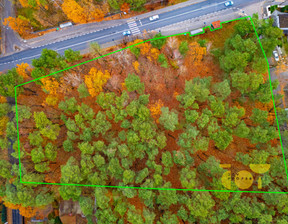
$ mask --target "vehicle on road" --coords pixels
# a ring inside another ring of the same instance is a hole
[[[131,35],[131,31],[129,29],[128,31],[124,31],[123,34],[123,36],[127,36]]]
[[[156,15],[149,17],[149,20],[152,21],[159,19],[159,15]]]
[[[230,6],[232,6],[234,4],[233,1],[228,1],[223,4],[227,7]]]
[[[275,59],[275,61],[279,62],[277,61],[279,61],[279,56],[277,52],[278,51],[273,51],[273,55]]]

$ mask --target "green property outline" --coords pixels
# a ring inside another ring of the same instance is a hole
[[[63,185],[74,186],[99,187],[112,188],[126,188],[135,189],[158,190],[164,190],[187,191],[193,191],[224,192],[257,193],[265,193],[284,194],[288,194],[288,192],[279,192],[257,191],[221,190],[196,189],[188,189],[166,188],[152,188],[144,187],[122,186],[95,185],[83,184],[56,183],[31,182],[22,182],[21,171],[20,146],[19,129],[18,119],[17,98],[17,90],[16,92],[17,87],[33,82],[38,80],[58,73],[69,69],[98,59],[115,53],[135,46],[149,41],[158,39],[167,38],[173,36],[185,35],[189,34],[190,37],[205,33],[205,28],[209,28],[211,32],[222,28],[222,23],[227,23],[238,20],[245,19],[249,18],[253,26],[254,30],[267,64],[268,71],[270,83],[270,89],[272,97],[274,110],[276,119],[280,142],[281,147],[283,156],[285,169],[288,181],[288,174],[285,156],[282,141],[277,114],[274,98],[269,67],[269,63],[263,48],[255,27],[253,22],[251,16],[241,17],[236,19],[220,22],[220,27],[212,30],[210,26],[202,27],[203,31],[192,35],[188,32],[176,34],[145,40],[141,42],[109,53],[87,61],[72,66],[52,73],[18,85],[14,87],[15,93],[16,120],[17,124],[17,135],[18,147],[19,165],[20,179],[20,183],[31,184],[36,184],[41,185],[45,184],[50,185],[58,185],[65,186]]]

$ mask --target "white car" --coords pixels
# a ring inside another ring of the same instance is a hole
[[[279,62],[277,61],[279,61],[279,56],[277,52],[278,51],[273,51],[273,55],[275,59],[275,61]]]
[[[156,15],[149,17],[149,20],[152,21],[159,19],[159,15]]]
[[[129,30],[128,31],[124,31],[122,34],[124,35],[122,36],[127,36],[131,35],[131,31]]]
[[[228,1],[223,4],[227,7],[230,6],[232,6],[234,4],[233,1]]]

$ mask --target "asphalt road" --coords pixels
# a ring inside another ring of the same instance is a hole
[[[23,62],[31,64],[31,60],[40,56],[42,49],[46,48],[54,50],[61,54],[63,54],[65,50],[70,48],[74,50],[81,50],[86,49],[89,45],[89,43],[97,41],[100,45],[105,43],[123,39],[122,31],[126,31],[131,29],[127,23],[113,28],[109,28],[96,32],[51,44],[36,48],[27,49],[5,57],[0,58],[0,71],[10,69]],[[192,5],[182,8],[160,14],[159,15],[159,19],[155,21],[151,21],[147,18],[135,21],[140,31],[147,30],[154,30],[158,31],[162,27],[207,14],[219,11],[225,8],[223,0],[208,0],[203,2]],[[262,0],[234,0],[234,7],[241,8],[261,1]],[[133,35],[133,27],[131,30]]]

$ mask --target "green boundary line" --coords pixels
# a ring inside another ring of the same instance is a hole
[[[150,190],[164,190],[187,191],[194,191],[223,192],[227,192],[250,193],[263,193],[284,194],[288,194],[288,192],[278,192],[256,191],[244,191],[222,190],[218,190],[196,189],[186,189],[164,188],[148,188],[144,187],[122,186],[117,186],[95,185],[80,184],[58,183],[54,183],[32,182],[26,182],[22,181],[20,150],[19,126],[18,121],[17,97],[17,88],[24,85],[52,75],[62,72],[69,69],[98,59],[138,45],[149,41],[158,39],[167,38],[173,36],[185,35],[189,34],[190,37],[205,33],[205,29],[208,28],[212,31],[218,30],[222,28],[222,23],[227,23],[238,20],[250,18],[249,19],[251,22],[262,51],[264,56],[267,63],[268,75],[269,73],[270,88],[277,125],[280,141],[283,157],[286,174],[288,179],[288,174],[285,156],[282,141],[277,114],[274,98],[272,86],[268,60],[266,56],[254,24],[250,15],[245,17],[237,18],[237,19],[220,22],[220,28],[213,29],[209,26],[204,27],[202,32],[197,33],[192,35],[188,32],[161,37],[145,40],[141,42],[115,51],[87,61],[72,66],[52,73],[18,85],[14,87],[15,89],[15,103],[16,111],[17,131],[18,149],[19,161],[20,183],[31,184],[36,184],[41,185],[45,184],[50,185],[82,186],[91,187],[117,188],[143,189]]]

